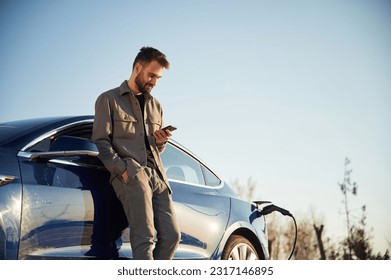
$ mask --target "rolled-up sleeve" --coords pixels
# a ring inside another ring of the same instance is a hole
[[[92,140],[96,145],[98,149],[99,153],[99,157],[104,165],[113,176],[121,176],[127,167],[126,163],[117,153],[114,149],[112,143],[112,136],[113,130],[112,115],[110,107],[110,100],[108,96],[102,93],[98,98],[95,104],[95,115],[93,127]]]

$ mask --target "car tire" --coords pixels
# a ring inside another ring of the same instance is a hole
[[[238,235],[232,235],[228,240],[223,251],[221,259],[224,260],[259,260],[259,256],[256,250],[249,240],[246,238],[242,236]]]

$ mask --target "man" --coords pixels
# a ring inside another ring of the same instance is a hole
[[[96,102],[92,140],[96,143],[99,151],[99,157],[111,174],[111,183],[123,207],[130,225],[130,240],[134,259],[172,259],[180,239],[180,233],[172,204],[171,191],[160,156],[171,134],[169,130],[163,131],[163,113],[161,105],[150,93],[161,77],[164,69],[169,69],[169,63],[163,53],[151,47],[143,47],[134,60],[132,73],[128,81],[124,81],[121,85],[100,95]]]

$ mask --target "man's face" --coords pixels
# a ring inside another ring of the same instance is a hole
[[[144,94],[146,93],[150,93],[153,88],[157,84],[157,80],[161,78],[162,76],[163,70],[164,68],[156,61],[152,61],[152,62],[143,66],[139,64],[135,67],[141,67],[138,69],[141,69],[139,73],[135,78],[135,82],[140,92]]]

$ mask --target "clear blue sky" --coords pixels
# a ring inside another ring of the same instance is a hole
[[[343,181],[344,161],[346,156],[351,159],[352,179],[359,184],[358,196],[350,199],[353,214],[360,217],[360,205],[367,204],[368,226],[374,228],[375,250],[384,252],[391,237],[390,197],[391,191],[391,2],[378,0],[282,1],[72,1],[25,1],[1,0],[0,5],[0,121],[55,115],[93,114],[95,99],[103,91],[115,87],[129,77],[133,60],[140,47],[147,45],[156,47],[168,55],[172,68],[166,72],[153,93],[165,107],[166,123],[176,124],[175,139],[191,149],[230,182],[237,178],[244,183],[250,176],[258,183],[256,199],[270,200],[298,215],[309,215],[311,207],[324,217],[327,236],[338,237],[345,225],[338,182]]]

